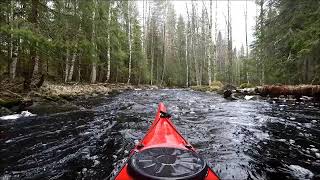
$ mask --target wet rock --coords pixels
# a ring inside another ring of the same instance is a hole
[[[68,101],[71,101],[75,99],[75,96],[74,95],[62,94],[58,96]]]
[[[160,88],[159,87],[154,85],[150,86],[151,91],[152,90],[156,90]]]
[[[113,89],[107,94],[113,96],[117,95],[121,93],[121,91],[117,89]]]
[[[245,95],[244,98],[246,100],[251,100],[255,97],[253,96]]]
[[[301,179],[312,179],[314,175],[311,171],[300,166],[296,165],[290,165],[288,168],[290,169],[290,173],[296,178]]]
[[[36,116],[36,115],[31,113],[28,111],[23,111],[19,114],[16,114],[4,116],[0,117],[0,120],[13,120],[24,117]]]
[[[77,110],[81,109],[77,106],[69,102],[62,99],[58,100],[60,101],[51,101],[45,100],[34,102],[35,103],[31,106],[24,108],[27,110],[33,113],[41,115],[57,113],[71,111]]]
[[[232,91],[230,90],[225,90],[223,93],[224,98],[228,98],[231,97],[232,93]]]
[[[22,99],[5,99],[7,100],[3,99],[0,99],[0,106],[2,106],[6,108],[10,108],[9,109],[20,105],[22,103]]]
[[[62,98],[57,95],[46,95],[42,97],[45,99],[51,101],[58,101]]]
[[[4,107],[0,107],[0,116],[4,116],[14,113],[8,109]]]

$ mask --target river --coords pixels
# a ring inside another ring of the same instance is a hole
[[[320,179],[320,109],[317,103],[282,99],[256,100],[240,100],[232,101],[224,99],[219,94],[177,89],[165,89],[161,90],[142,90],[128,91],[112,96],[100,96],[93,98],[81,98],[73,102],[79,106],[83,106],[80,110],[56,113],[39,113],[38,116],[11,120],[0,120],[0,179],[108,179],[115,166],[119,166],[134,145],[134,141],[142,138],[153,120],[157,107],[158,102],[162,101],[166,105],[174,123],[183,135],[198,151],[208,162],[221,179]]]

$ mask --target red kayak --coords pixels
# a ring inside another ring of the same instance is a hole
[[[143,180],[147,179],[156,180],[180,180],[184,179],[195,180],[219,180],[218,176],[208,166],[205,160],[200,156],[196,152],[192,145],[184,139],[182,135],[177,130],[171,121],[169,116],[163,103],[159,103],[158,110],[155,119],[145,136],[131,151],[128,160],[115,177],[115,180]]]

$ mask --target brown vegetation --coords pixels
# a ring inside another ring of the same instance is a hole
[[[274,85],[267,85],[269,86],[264,86],[257,89],[257,92],[262,95],[278,96],[283,95],[285,96],[290,95],[298,97],[305,96],[316,97],[320,97],[320,85],[295,85],[297,86],[289,85],[282,85],[278,86]]]

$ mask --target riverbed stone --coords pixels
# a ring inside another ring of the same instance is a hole
[[[8,109],[4,107],[1,107],[0,105],[0,116],[4,116],[12,114],[13,112]]]

